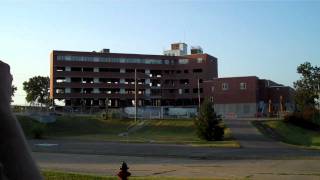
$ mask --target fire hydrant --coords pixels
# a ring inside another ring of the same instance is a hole
[[[128,180],[128,177],[132,175],[131,174],[128,170],[129,168],[125,162],[122,162],[122,164],[120,168],[120,172],[117,174],[120,180]]]

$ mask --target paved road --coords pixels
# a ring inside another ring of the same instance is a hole
[[[283,180],[287,179],[308,180],[320,180],[320,160],[237,160],[202,160],[183,158],[153,157],[118,156],[102,155],[72,154],[49,153],[38,153],[33,154],[41,168],[46,169],[51,169],[61,171],[85,173],[90,173],[100,175],[114,176],[119,170],[120,164],[124,160],[128,163],[130,172],[135,176],[164,176],[187,177],[192,177],[196,178],[203,177],[212,177],[219,178],[236,179],[248,177],[252,179],[262,179],[271,180],[279,179]]]
[[[205,159],[217,159],[215,160],[224,159],[280,159],[313,158],[320,158],[320,151],[303,149],[281,143],[267,138],[260,134],[248,121],[242,120],[227,120],[226,123],[231,129],[235,138],[240,142],[242,148],[217,148],[193,147],[186,145],[160,144],[125,143],[105,142],[80,141],[66,140],[33,140],[29,141],[32,151],[39,152],[71,153],[80,154],[114,155],[128,156],[149,157],[169,157],[182,158]],[[38,146],[38,144],[44,144],[42,143],[57,144],[57,146]]]
[[[196,177],[202,176],[209,177],[225,177],[229,178],[246,176],[261,179],[320,179],[320,151],[303,149],[281,143],[264,137],[251,125],[249,121],[241,120],[229,120],[225,122],[231,129],[235,137],[241,144],[243,148],[213,148],[193,147],[185,145],[155,144],[149,144],[102,142],[96,142],[63,140],[35,140],[29,141],[31,147],[35,153],[36,158],[42,168],[46,168],[71,171],[113,175],[118,168],[122,160],[126,160],[132,167],[132,171],[137,175],[187,176]],[[45,147],[36,144],[47,143]],[[58,144],[55,146],[50,146],[50,144]]]

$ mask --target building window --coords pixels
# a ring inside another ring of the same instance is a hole
[[[198,88],[193,88],[193,93],[198,93]],[[200,88],[199,91],[201,93],[203,93],[203,88]]]
[[[210,102],[212,102],[213,104],[214,100],[213,96],[210,96]]]
[[[178,62],[180,64],[188,64],[189,60],[187,59],[179,59]]]
[[[184,93],[189,93],[189,89],[184,89]]]
[[[193,73],[201,73],[202,71],[202,69],[193,69]]]
[[[240,84],[240,90],[246,90],[247,88],[247,84],[242,82]]]
[[[184,73],[189,73],[188,70],[184,70]]]
[[[229,87],[228,83],[222,83],[222,90],[224,90],[224,91],[229,89]]]
[[[180,84],[188,85],[189,83],[189,79],[180,79]]]
[[[211,87],[211,92],[214,92],[214,86]]]
[[[197,58],[197,63],[202,63],[203,62],[203,58]]]

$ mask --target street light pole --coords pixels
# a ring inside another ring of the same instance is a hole
[[[135,124],[137,121],[137,70],[135,67]]]
[[[200,80],[198,77],[198,101],[199,111],[200,109],[201,103],[200,90]]]

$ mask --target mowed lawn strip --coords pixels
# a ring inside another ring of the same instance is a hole
[[[99,176],[88,174],[71,173],[67,172],[47,171],[43,171],[42,173],[45,179],[46,180],[118,180],[118,177],[114,176]],[[196,180],[194,179],[201,180],[218,180],[218,178],[196,178],[176,177],[170,177],[156,176],[136,177],[133,176],[128,179],[135,180]]]
[[[315,131],[307,129],[294,125],[290,123],[279,120],[272,120],[268,121],[261,121],[260,123],[268,128],[270,128],[274,131],[279,135],[281,140],[287,143],[297,145],[301,145],[305,146],[312,147],[320,148],[320,132]]]
[[[234,140],[229,129],[225,129],[225,141],[212,141],[210,142],[199,139],[196,134],[192,119],[175,119],[153,120],[138,120],[144,122],[142,126],[134,131],[130,132],[128,136],[120,136],[118,135],[125,132],[136,124],[134,120],[126,119],[103,120],[99,117],[91,116],[63,116],[58,117],[57,121],[46,125],[44,134],[45,138],[56,139],[66,139],[104,141],[130,142],[145,143],[162,143],[185,144],[189,144],[193,146],[222,147],[239,147],[239,143]],[[17,116],[27,136],[32,138],[32,124],[40,124],[26,116]]]

